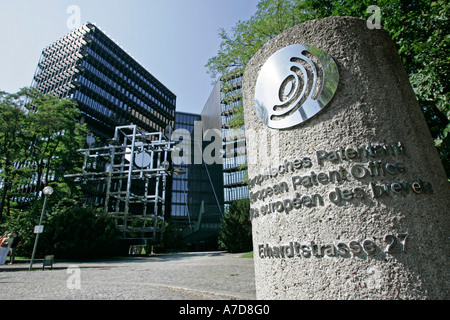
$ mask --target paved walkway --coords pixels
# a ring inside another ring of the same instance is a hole
[[[68,299],[85,300],[228,300],[232,299],[247,300],[252,300],[256,298],[255,292],[253,259],[240,258],[241,254],[231,254],[219,252],[204,252],[202,253],[187,253],[167,254],[144,257],[124,258],[116,260],[106,260],[91,262],[55,262],[53,270],[42,270],[42,260],[33,264],[33,271],[28,272],[29,264],[20,263],[12,265],[0,265],[0,298],[23,300],[64,300]]]

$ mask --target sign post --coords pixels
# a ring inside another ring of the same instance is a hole
[[[44,198],[44,202],[40,218],[39,225],[35,226],[34,231],[36,235],[36,237],[34,245],[31,259],[29,269],[29,271],[31,271],[38,242],[39,236],[43,231],[44,227],[42,224],[43,217],[48,197],[49,196],[53,193],[53,188],[52,188],[48,186],[43,189]]]

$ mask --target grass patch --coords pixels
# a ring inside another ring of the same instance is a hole
[[[239,257],[243,258],[253,258],[253,251],[245,253]]]

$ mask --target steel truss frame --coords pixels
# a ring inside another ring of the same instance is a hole
[[[79,174],[68,175],[65,177],[73,177],[84,183],[91,182],[105,190],[104,211],[115,218],[117,226],[120,230],[122,239],[141,239],[144,245],[150,240],[154,243],[162,242],[163,238],[167,177],[171,174],[169,170],[170,164],[170,154],[176,142],[172,141],[160,132],[149,133],[141,131],[136,125],[116,126],[114,138],[109,141],[109,146],[77,150],[84,154],[83,172]]]

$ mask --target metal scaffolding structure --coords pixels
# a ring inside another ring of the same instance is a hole
[[[144,244],[161,242],[163,238],[167,177],[171,174],[169,170],[170,164],[170,154],[176,142],[172,141],[162,132],[149,133],[143,132],[135,125],[116,127],[114,138],[109,141],[109,146],[77,150],[84,154],[83,173],[65,176],[73,178],[85,185],[90,184],[96,191],[98,196],[93,202],[104,205],[105,212],[115,218],[117,226],[121,232],[121,239],[141,239]],[[92,146],[93,138],[88,139],[88,145]]]

